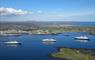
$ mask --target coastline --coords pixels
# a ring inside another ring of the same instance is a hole
[[[51,56],[49,57],[55,58],[60,60],[64,60],[65,59],[65,60],[72,60],[73,59],[73,60],[76,60],[77,59],[77,60],[80,60],[81,59],[81,60],[86,60],[86,56],[88,59],[93,60],[95,59],[95,55],[92,55],[92,52],[88,52],[88,49],[83,49],[83,48],[80,48],[80,49],[74,49],[74,48],[64,48],[64,47],[59,47],[57,48],[57,52],[54,52],[50,54]],[[95,49],[91,49],[91,51],[93,51],[94,50],[95,53]],[[81,57],[82,54],[84,57]],[[77,55],[79,54],[79,56],[76,56]],[[70,56],[70,55],[72,55]],[[66,53],[66,54],[65,53]],[[68,56],[68,57],[67,57]],[[76,56],[76,57],[75,56]]]
[[[56,35],[66,32],[86,32],[92,35],[95,35],[95,27],[61,27],[63,28],[59,27],[47,27],[49,28],[44,28],[31,31],[32,30],[27,31],[21,30],[13,30],[15,29],[9,30],[0,30],[0,35],[3,36],[10,35],[8,36],[13,35],[19,35],[23,34],[36,35]]]

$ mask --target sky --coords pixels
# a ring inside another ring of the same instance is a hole
[[[95,21],[95,0],[0,0],[0,21]]]

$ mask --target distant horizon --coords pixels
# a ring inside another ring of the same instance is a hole
[[[1,22],[95,22],[95,21],[38,21],[32,20],[34,21],[0,21]]]

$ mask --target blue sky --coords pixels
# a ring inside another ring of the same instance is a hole
[[[0,20],[3,21],[35,21],[33,20],[40,21],[95,21],[95,0],[0,0]]]

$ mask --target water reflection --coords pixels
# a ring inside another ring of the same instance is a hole
[[[22,44],[4,44],[5,46],[10,47],[17,47],[21,45]]]
[[[86,43],[90,41],[88,40],[75,40],[78,42],[82,42]]]
[[[0,46],[12,47],[17,47],[23,44],[6,44],[2,42],[1,41]]]
[[[46,45],[54,44],[56,42],[41,42]]]

